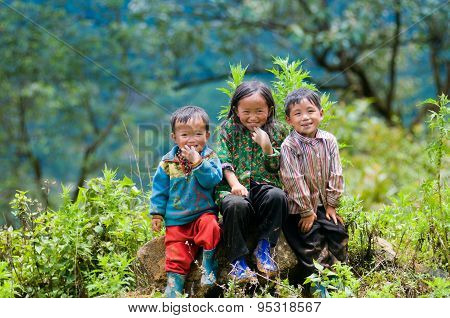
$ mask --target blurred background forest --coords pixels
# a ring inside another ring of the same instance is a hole
[[[418,251],[433,246],[437,254],[423,256],[429,260],[439,259],[439,267],[448,272],[447,216],[448,142],[448,100],[437,96],[449,94],[450,81],[449,12],[448,0],[401,0],[317,1],[302,0],[258,1],[254,0],[166,1],[147,0],[51,1],[0,1],[0,161],[2,169],[0,180],[0,223],[18,227],[37,217],[40,211],[61,209],[77,202],[80,187],[88,189],[105,175],[104,166],[117,171],[116,177],[142,195],[142,204],[146,204],[151,178],[159,159],[171,146],[168,123],[171,112],[182,105],[193,104],[206,108],[215,127],[220,109],[229,102],[228,96],[215,88],[225,87],[230,75],[230,65],[248,66],[245,79],[260,79],[269,84],[278,79],[267,69],[273,68],[273,56],[289,57],[289,61],[303,61],[302,68],[310,73],[307,81],[337,102],[329,109],[330,119],[327,127],[340,141],[349,200],[346,204],[356,221],[355,211],[377,211],[395,206],[409,210],[406,220],[396,216],[382,225],[403,220],[392,235],[398,249],[408,242],[404,236],[417,211],[425,211],[426,198],[434,202],[431,211],[438,211],[437,226],[427,224],[413,240]],[[369,239],[376,234],[378,219],[365,228]],[[427,247],[423,243],[434,230],[442,234]],[[27,210],[37,213],[27,221],[19,212]],[[436,125],[428,124],[430,110],[435,112]],[[74,281],[79,295],[88,295],[79,285],[75,276]],[[426,197],[427,193],[439,193],[440,197]],[[144,232],[142,241],[152,235]]]

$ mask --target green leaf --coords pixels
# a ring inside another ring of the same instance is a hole
[[[321,265],[321,264],[314,260],[314,267],[320,272],[322,272],[324,270],[324,266]]]
[[[94,231],[99,234],[102,234],[104,230],[102,226],[100,225],[98,225],[94,227]]]
[[[125,187],[132,186],[136,184],[129,178],[130,177],[125,176],[124,177],[121,182],[121,185]]]
[[[35,249],[38,254],[42,254],[41,253],[43,249],[43,247],[41,246],[35,246]]]

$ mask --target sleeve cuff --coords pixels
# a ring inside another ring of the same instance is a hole
[[[339,196],[338,198],[329,196],[327,198],[327,205],[328,205],[335,208],[338,207],[339,203]]]
[[[306,217],[310,217],[308,216],[315,214],[313,210],[304,210],[306,211],[301,211],[300,214],[302,218]]]
[[[192,171],[196,171],[196,170],[200,169],[201,165],[202,167],[205,161],[206,160],[202,158],[197,164],[192,166]]]
[[[232,164],[228,163],[222,163],[222,169],[225,170],[230,170],[234,172],[235,172],[235,170]]]
[[[164,219],[163,215],[156,212],[151,212],[150,215],[152,218],[159,219]]]
[[[267,154],[263,153],[265,158],[275,158],[280,156],[280,152],[275,148],[272,146],[273,153],[269,155],[270,154]]]

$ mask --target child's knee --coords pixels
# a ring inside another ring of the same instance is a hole
[[[287,199],[286,195],[284,191],[276,187],[273,188],[269,190],[269,195],[270,199],[281,203],[282,204],[287,204]]]
[[[230,194],[232,195],[229,195],[223,200],[222,207],[223,212],[227,214],[242,214],[244,210],[245,211],[251,209],[251,205],[250,202],[243,197]]]
[[[216,215],[211,213],[212,214],[208,213],[201,216],[198,221],[198,230],[202,232],[215,232],[220,233],[220,226]]]
[[[215,248],[218,244],[220,240],[221,234],[221,230],[220,226],[217,221],[217,217],[213,214],[207,214],[201,216],[199,224],[198,223],[197,233],[194,239],[195,244],[199,245],[206,249],[211,249]]]
[[[191,264],[197,251],[196,247],[190,244],[180,243],[166,245],[166,249],[165,254],[166,255],[165,268],[166,272],[173,272],[184,275],[189,273]]]

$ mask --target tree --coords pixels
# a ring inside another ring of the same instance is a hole
[[[148,80],[141,80],[143,75],[150,73],[142,65],[143,59],[129,61],[132,54],[141,54],[147,58],[152,54],[153,46],[143,47],[141,38],[149,35],[149,30],[140,30],[123,9],[124,1],[105,1],[101,4],[80,3],[78,8],[68,10],[66,1],[59,1],[50,5],[44,5],[19,1],[2,3],[0,13],[0,79],[1,124],[0,140],[5,146],[0,149],[5,179],[1,183],[1,195],[11,199],[15,189],[26,187],[39,195],[45,204],[49,204],[49,183],[46,179],[56,179],[75,184],[72,197],[76,198],[79,188],[90,174],[97,173],[111,155],[118,156],[126,145],[121,120],[127,120],[126,111],[133,106],[145,104],[155,107],[154,101],[146,95],[142,96],[139,85],[148,86]],[[121,139],[125,141],[114,147],[116,151],[104,151]],[[140,95],[141,99],[135,103],[135,97]],[[87,18],[93,11],[95,18]]]
[[[188,1],[177,5],[176,1],[165,2],[166,11],[158,12],[149,7],[141,7],[141,14],[153,19],[166,21],[169,30],[174,30],[184,19],[195,39],[194,43],[211,44],[206,51],[217,56],[218,63],[200,69],[195,77],[178,72],[175,76],[177,83],[175,87],[184,88],[211,80],[226,78],[226,68],[221,57],[226,57],[230,60],[240,59],[249,65],[249,73],[263,73],[273,55],[280,55],[280,49],[294,58],[306,58],[310,69],[319,68],[323,74],[316,82],[321,89],[336,89],[345,96],[371,98],[373,110],[390,124],[404,124],[405,120],[415,109],[408,100],[413,96],[420,100],[416,93],[422,85],[427,85],[427,81],[412,83],[416,76],[411,70],[417,64],[428,62],[432,66],[428,72],[434,79],[434,90],[427,95],[432,97],[438,93],[448,93],[450,81],[449,62],[445,54],[449,44],[448,35],[440,31],[448,19],[448,12],[445,1],[384,0],[347,2],[339,1],[286,0],[282,1],[218,1]],[[423,115],[422,111],[414,122],[419,122]],[[205,39],[204,33],[198,30],[209,30]]]

